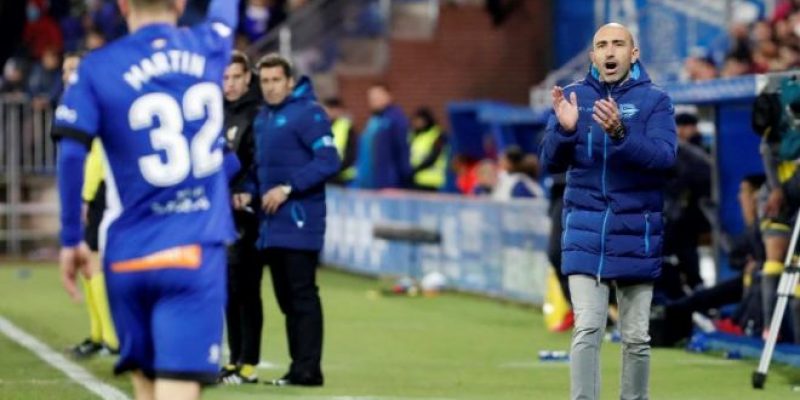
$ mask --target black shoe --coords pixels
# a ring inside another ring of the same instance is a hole
[[[119,348],[113,348],[108,345],[109,344],[103,343],[102,348],[99,352],[100,355],[105,356],[116,356],[120,354]]]
[[[103,349],[102,343],[92,341],[91,339],[87,338],[82,342],[69,349],[69,354],[75,358],[81,359],[88,358],[97,354]]]
[[[220,369],[217,380],[218,383],[224,383],[225,378],[229,377],[231,375],[236,374],[236,373],[238,369],[236,365],[232,364],[227,364],[223,366]]]
[[[288,373],[281,378],[272,380],[267,382],[267,384],[278,386],[301,386],[314,387],[323,386],[324,380],[321,375],[311,376],[299,376],[288,374]]]

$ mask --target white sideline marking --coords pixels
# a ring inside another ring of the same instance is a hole
[[[258,369],[265,369],[269,370],[276,369],[282,369],[282,365],[274,363],[267,361],[261,361],[257,366]]]
[[[61,371],[71,379],[105,400],[130,400],[130,398],[118,389],[99,380],[85,369],[67,359],[62,355],[54,351],[45,344],[16,326],[6,319],[0,316],[0,331],[7,337],[35,354],[51,366]]]

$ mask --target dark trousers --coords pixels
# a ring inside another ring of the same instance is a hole
[[[571,296],[568,281],[568,277],[564,275],[561,269],[562,249],[561,245],[563,230],[562,222],[563,200],[563,187],[557,188],[554,186],[549,212],[551,220],[551,232],[548,241],[548,247],[547,252],[548,258],[558,278],[560,286],[564,295],[567,300],[571,305]]]
[[[241,238],[228,249],[228,298],[226,310],[226,320],[228,343],[230,350],[230,363],[238,365],[245,364],[258,365],[260,357],[260,349],[263,320],[263,314],[261,294],[261,285],[263,273],[263,264],[255,247],[255,241],[253,227],[245,223],[237,223]]]
[[[290,356],[292,361],[289,371],[290,378],[301,381],[322,379],[321,363],[323,336],[323,317],[321,303],[316,282],[316,273],[319,261],[319,252],[279,248],[265,250],[265,259],[269,265],[275,295],[279,306],[285,317],[286,331]]]

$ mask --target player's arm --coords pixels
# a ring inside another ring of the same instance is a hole
[[[208,8],[207,19],[210,23],[220,23],[231,29],[235,29],[238,24],[238,16],[240,0],[212,0]]]
[[[61,209],[60,219],[61,223],[60,240],[62,246],[60,261],[62,283],[69,294],[74,298],[80,297],[75,283],[78,272],[88,270],[88,249],[84,246],[79,246],[82,238],[81,208],[82,204],[82,188],[84,180],[84,167],[87,155],[99,125],[99,107],[87,73],[88,63],[82,62],[78,71],[69,80],[67,89],[56,111],[56,118],[52,135],[58,146],[57,176]]]
[[[629,132],[620,140],[614,142],[615,146],[611,154],[634,166],[651,170],[667,170],[674,166],[677,156],[677,137],[674,119],[674,110],[670,98],[664,94],[646,123],[643,134],[639,133]]]

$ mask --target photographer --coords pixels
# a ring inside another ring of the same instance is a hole
[[[777,296],[776,291],[780,276],[784,269],[784,261],[800,201],[800,176],[797,172],[800,155],[800,86],[795,78],[787,78],[780,83],[778,94],[763,93],[756,101],[753,112],[753,129],[763,137],[760,149],[768,184],[763,189],[760,209],[763,217],[761,226],[766,253],[766,259],[762,273],[762,294],[764,318],[768,320],[772,316]],[[800,310],[796,300],[792,306],[797,314]],[[795,342],[799,339],[796,333]]]

